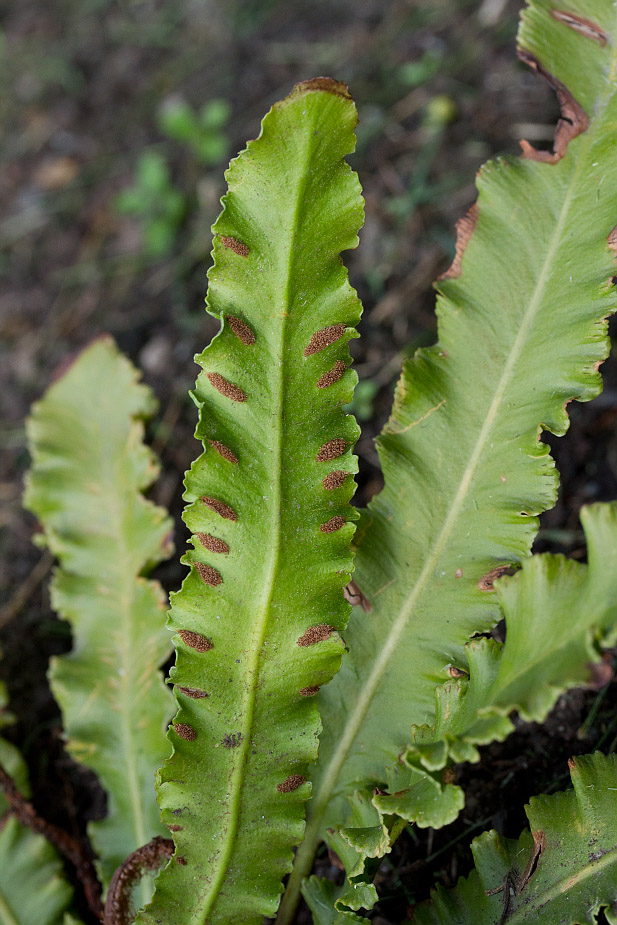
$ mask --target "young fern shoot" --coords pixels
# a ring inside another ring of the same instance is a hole
[[[214,227],[214,264],[209,274],[208,310],[223,321],[221,331],[198,359],[202,368],[193,397],[200,410],[198,432],[205,450],[186,477],[186,517],[194,548],[183,560],[192,568],[173,604],[169,621],[178,655],[172,674],[179,709],[169,735],[174,751],[159,775],[159,803],[176,845],[175,855],[158,877],[153,901],[138,917],[139,925],[257,924],[276,913],[283,876],[291,869],[292,849],[302,838],[305,801],[310,793],[306,767],[316,758],[320,722],[313,695],[339,668],[344,643],[337,632],[345,626],[350,608],[342,596],[350,574],[354,512],[349,503],[354,489],[356,422],[341,409],[350,401],[356,376],[349,368],[348,342],[361,310],[340,258],[341,251],[355,246],[364,213],[358,180],[343,158],[354,149],[356,113],[345,86],[326,78],[301,84],[265,117],[260,135],[230,165],[223,211]]]

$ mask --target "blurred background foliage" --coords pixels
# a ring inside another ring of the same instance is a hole
[[[3,349],[0,381],[8,461],[0,476],[9,500],[18,502],[17,474],[24,468],[22,418],[61,358],[101,331],[109,331],[142,367],[164,405],[157,439],[175,473],[160,491],[162,503],[178,502],[181,476],[193,453],[191,411],[183,396],[195,373],[191,359],[217,329],[203,311],[212,222],[218,211],[226,162],[258,132],[261,115],[299,80],[327,74],[347,82],[359,107],[358,150],[351,160],[365,188],[368,212],[359,250],[347,256],[352,280],[365,304],[364,339],[355,346],[360,377],[367,381],[357,401],[363,420],[375,419],[360,447],[371,492],[380,483],[371,438],[387,413],[401,355],[432,339],[435,325],[430,283],[452,257],[455,221],[474,199],[473,176],[481,162],[497,152],[515,152],[520,134],[549,145],[556,108],[551,92],[519,65],[513,53],[519,3],[508,0],[176,0],[4,0],[1,44],[3,92],[0,96],[1,168],[0,270],[3,275],[0,308]]]
[[[325,74],[347,82],[359,108],[358,149],[351,159],[365,189],[366,219],[359,249],[344,256],[365,308],[361,340],[351,342],[361,383],[352,408],[363,424],[359,499],[363,504],[381,485],[373,439],[387,416],[402,357],[435,338],[433,279],[448,266],[454,249],[455,223],[475,199],[474,174],[483,160],[501,153],[517,154],[519,137],[549,148],[558,111],[553,93],[515,59],[518,0],[0,0],[0,370],[1,456],[0,636],[5,652],[0,672],[8,681],[19,722],[15,735],[29,762],[32,781],[47,816],[80,830],[77,812],[103,813],[95,781],[76,771],[62,749],[56,709],[46,689],[45,672],[49,655],[69,647],[68,629],[50,615],[44,580],[52,564],[31,545],[34,521],[21,510],[21,477],[27,464],[23,422],[31,402],[41,395],[61,360],[106,330],[141,368],[160,399],[162,409],[150,435],[165,469],[153,493],[154,501],[170,507],[178,522],[176,542],[183,549],[185,532],[179,522],[183,473],[196,453],[194,409],[186,394],[197,373],[192,359],[218,329],[203,307],[211,243],[210,226],[218,212],[226,162],[258,132],[261,116],[298,81]],[[617,496],[617,374],[607,363],[607,389],[586,411],[572,405],[573,428],[556,450],[564,487],[557,508],[543,519],[543,539],[571,552],[582,546],[577,510],[583,502]],[[531,737],[487,773],[494,789],[518,779],[522,794],[548,787],[537,762],[520,764]],[[461,854],[449,850],[449,839],[467,844],[467,834],[431,835],[417,850],[446,883],[455,879]],[[475,767],[463,827],[486,824],[487,779]],[[567,720],[545,773],[554,782],[555,763],[575,751],[576,731],[590,708],[581,701],[581,719]],[[173,561],[156,573],[170,590],[177,588],[185,571]],[[407,890],[393,869],[392,891]],[[596,708],[588,733],[604,714]]]

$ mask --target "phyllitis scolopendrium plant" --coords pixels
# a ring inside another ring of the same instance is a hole
[[[439,343],[405,364],[392,415],[379,441],[386,486],[362,515],[355,542],[358,607],[345,634],[346,653],[338,676],[348,610],[342,593],[351,573],[354,420],[342,412],[354,384],[346,345],[360,312],[338,254],[356,243],[362,212],[359,184],[342,159],[352,150],[355,112],[345,86],[323,78],[300,85],[265,118],[261,135],[231,164],[223,211],[216,224],[208,307],[222,322],[221,332],[198,359],[203,369],[195,391],[204,451],[187,476],[187,520],[194,548],[185,559],[191,570],[169,613],[177,652],[172,677],[179,709],[169,733],[173,752],[159,773],[158,800],[175,845],[158,837],[149,854],[135,851],[160,830],[149,779],[166,748],[162,730],[170,711],[156,668],[166,653],[160,593],[140,575],[168,550],[165,516],[140,495],[156,474],[139,421],[152,410],[149,395],[109,341],[92,344],[36,407],[30,427],[33,463],[26,497],[60,563],[53,602],[75,630],[75,651],[55,664],[52,677],[73,755],[95,768],[110,796],[110,816],[91,831],[105,888],[123,855],[132,854],[108,887],[105,922],[133,921],[127,889],[139,870],[174,854],[158,877],[152,901],[136,915],[139,924],[258,923],[276,913],[284,878],[299,847],[277,920],[290,923],[319,841],[325,837],[348,871],[342,887],[310,878],[303,888],[317,924],[364,921],[354,913],[375,903],[374,866],[406,824],[439,827],[456,818],[464,797],[452,780],[452,764],[479,759],[477,746],[509,734],[511,711],[542,721],[562,690],[587,681],[617,623],[617,509],[594,507],[585,514],[589,566],[529,553],[539,514],[554,502],[557,476],[539,430],[566,431],[568,400],[592,398],[600,389],[598,366],[606,356],[617,203],[617,164],[614,153],[617,9],[607,0],[530,4],[520,32],[521,56],[555,86],[563,109],[553,149],[487,165],[478,178],[478,204],[460,224],[456,261],[438,284]],[[576,792],[532,805],[530,830],[517,847],[485,835],[476,846],[478,871],[451,896],[443,892],[415,917],[420,922],[573,921],[615,902],[614,760],[595,756],[573,766]],[[470,638],[489,630],[504,615],[506,643]],[[11,907],[10,886],[0,883],[4,904]],[[515,565],[523,568],[512,578],[498,578]]]

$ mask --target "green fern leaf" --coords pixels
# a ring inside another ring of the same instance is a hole
[[[183,560],[192,568],[173,604],[170,620],[178,653],[172,675],[180,708],[169,736],[175,752],[160,774],[159,799],[176,844],[176,854],[158,879],[153,903],[138,918],[139,923],[256,923],[276,911],[282,878],[291,867],[292,849],[302,837],[305,800],[310,792],[305,769],[316,756],[320,722],[313,695],[339,668],[343,645],[337,631],[345,626],[350,611],[341,594],[350,574],[354,511],[350,506],[356,462],[350,452],[358,433],[356,422],[341,410],[351,399],[356,376],[349,368],[348,342],[361,310],[338,255],[355,246],[363,212],[359,182],[343,159],[354,147],[355,110],[344,85],[320,78],[300,85],[265,117],[260,135],[230,166],[223,211],[214,227],[214,265],[210,273],[208,311],[223,320],[222,330],[198,360],[203,368],[194,396],[201,413],[197,431],[206,449],[187,475],[187,521],[195,548]]]
[[[557,480],[548,447],[537,439],[543,428],[562,435],[568,427],[567,401],[592,399],[602,387],[598,367],[608,352],[605,318],[616,307],[609,280],[614,270],[607,243],[617,219],[617,163],[613,150],[617,108],[617,9],[609,0],[567,2],[571,17],[552,15],[562,4],[540,0],[526,14],[520,35],[524,58],[548,76],[560,95],[564,117],[557,130],[554,155],[543,157],[526,145],[524,159],[506,158],[486,165],[478,174],[478,204],[459,226],[460,238],[454,267],[438,284],[439,343],[406,362],[396,392],[393,413],[378,442],[386,486],[363,515],[357,531],[356,583],[372,606],[372,612],[355,615],[345,636],[350,651],[340,672],[318,697],[324,725],[305,837],[278,921],[289,923],[303,876],[309,873],[316,845],[327,828],[346,823],[346,795],[384,784],[385,771],[409,744],[411,725],[433,722],[435,687],[466,666],[465,642],[475,633],[489,629],[501,616],[492,580],[527,557],[537,528],[537,514],[554,504]],[[611,41],[599,41],[571,23],[593,15]]]
[[[34,834],[23,826],[14,817],[1,822],[0,838],[0,925],[60,925],[63,921],[63,914],[70,902],[73,891],[64,878],[62,865],[56,853],[43,836]]]
[[[165,729],[171,715],[172,699],[157,668],[169,653],[169,638],[164,625],[165,598],[159,585],[140,576],[144,570],[169,554],[171,522],[162,509],[145,500],[142,494],[157,474],[155,459],[143,443],[143,418],[151,415],[156,407],[150,390],[138,383],[136,371],[108,338],[101,338],[87,348],[34,407],[27,426],[33,463],[27,481],[25,504],[39,519],[44,529],[44,541],[61,563],[52,583],[52,604],[59,614],[71,624],[75,645],[69,654],[52,660],[50,684],[62,711],[70,753],[97,773],[108,794],[108,817],[88,826],[106,883],[126,855],[163,831],[153,789],[155,771],[167,753]]]
[[[588,545],[588,565],[549,554],[533,556],[513,578],[501,578],[495,586],[506,621],[506,640],[503,645],[492,639],[471,640],[466,649],[470,674],[437,689],[436,724],[413,729],[413,744],[399,756],[399,762],[392,769],[387,792],[373,797],[373,804],[384,814],[396,813],[421,826],[428,803],[434,815],[446,814],[454,792],[459,795],[461,809],[463,792],[452,784],[439,784],[439,773],[448,765],[481,759],[476,746],[503,739],[514,729],[508,715],[515,710],[524,720],[543,722],[559,696],[566,690],[593,681],[594,666],[601,661],[601,648],[614,644],[617,626],[617,503],[592,505],[580,511]],[[431,803],[402,782],[406,775],[424,776],[434,783],[435,789]]]
[[[503,645],[488,639],[473,640],[466,646],[470,675],[437,689],[436,726],[415,728],[414,743],[402,757],[405,761],[434,771],[445,767],[447,763],[480,760],[476,746],[505,738],[513,728],[507,716],[515,710],[527,721],[542,722],[564,690],[593,681],[593,668],[601,659],[600,647],[613,645],[617,623],[617,503],[594,505],[581,510],[581,519],[588,542],[588,565],[549,554],[533,556],[516,576],[499,580],[495,585],[506,621],[506,640]],[[387,798],[381,807],[386,812]]]
[[[362,918],[347,910],[339,911],[337,905],[343,890],[329,880],[312,876],[305,883],[303,887],[303,895],[313,915],[313,925],[355,925],[355,923],[365,923],[366,919]],[[362,905],[369,905],[366,901]]]
[[[615,639],[617,623],[617,503],[591,505],[580,512],[588,543],[588,565],[549,554],[533,556],[514,577],[498,579],[495,586],[506,621],[506,640],[503,645],[492,639],[473,640],[465,646],[470,673],[437,689],[436,725],[413,728],[413,742],[387,770],[387,786],[373,793],[355,794],[347,800],[352,808],[346,827],[326,833],[327,844],[339,855],[347,873],[349,886],[366,888],[371,871],[364,872],[367,859],[386,855],[400,830],[389,821],[396,817],[423,827],[441,828],[455,820],[465,803],[462,789],[448,781],[448,765],[481,760],[476,746],[503,739],[514,729],[508,717],[515,709],[524,720],[542,722],[563,691],[592,680],[593,666],[601,660],[600,646],[611,646]],[[357,805],[363,805],[363,825],[372,824],[372,841],[379,849],[372,848],[368,830],[352,840],[348,834],[358,814]],[[336,909],[361,908],[350,904],[341,892]],[[366,893],[369,910],[377,899]],[[343,838],[354,850],[341,851]]]
[[[64,921],[63,915],[71,900],[73,891],[64,878],[62,865],[55,851],[43,836],[35,834],[20,824],[16,818],[8,816],[9,804],[4,795],[0,792],[0,925],[59,925]],[[28,776],[26,766],[20,753],[11,743],[0,737],[0,764],[11,777],[24,797],[30,795]],[[4,684],[0,683],[0,729],[14,720],[5,710],[8,698]]]
[[[525,831],[518,841],[503,838],[494,831],[485,833],[471,843],[476,867],[468,879],[462,879],[451,893],[438,886],[430,902],[417,908],[412,921],[418,925],[489,925],[529,923],[536,925],[572,925],[583,922],[594,922],[601,908],[612,925],[617,921],[617,756],[597,754],[575,758],[569,764],[574,791],[532,798],[526,811],[531,831]]]

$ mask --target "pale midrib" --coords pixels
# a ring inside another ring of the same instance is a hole
[[[289,291],[294,259],[294,248],[298,227],[298,214],[303,201],[309,171],[303,170],[293,211],[293,228],[286,263],[286,281],[282,300],[284,304],[281,323],[281,361],[278,367],[277,389],[273,396],[277,408],[275,445],[273,455],[277,477],[274,484],[274,496],[272,506],[272,554],[264,582],[265,598],[260,618],[256,644],[254,644],[250,667],[247,673],[252,680],[242,732],[241,754],[230,780],[231,801],[230,806],[231,821],[228,827],[225,850],[219,854],[220,860],[216,877],[212,879],[201,914],[206,916],[216,911],[215,907],[235,846],[244,794],[244,783],[248,767],[248,760],[256,701],[262,649],[268,629],[272,599],[275,591],[281,553],[281,484],[284,476],[283,461],[283,440],[284,400],[286,376],[285,353],[285,331],[290,299]],[[306,151],[301,162],[306,163]]]
[[[126,781],[130,804],[132,825],[136,848],[145,844],[148,839],[148,834],[144,819],[143,799],[137,774],[137,762],[132,725],[133,705],[140,701],[132,694],[133,680],[131,650],[133,646],[133,631],[132,604],[134,600],[136,576],[130,573],[123,572],[124,576],[120,595],[118,612],[119,624],[116,628],[115,640],[121,668],[119,689],[120,717],[120,737],[123,744],[123,759],[126,769]],[[133,558],[133,550],[129,549],[126,539],[122,516],[123,500],[122,495],[118,500],[116,519],[116,530],[117,544],[111,551],[112,562],[130,563]],[[94,761],[85,759],[91,764],[105,786],[106,766],[104,762],[97,767]],[[117,482],[111,482],[107,496],[113,496],[117,490]],[[105,458],[105,445],[99,453],[101,459]],[[104,826],[110,817],[106,817],[100,824]],[[91,823],[95,832],[99,823]],[[114,471],[111,463],[106,471]],[[112,775],[116,775],[117,769],[113,767]],[[131,491],[138,490],[132,486]],[[106,480],[103,475],[102,483]]]
[[[137,576],[126,572],[120,599],[120,624],[117,628],[116,640],[120,639],[119,654],[122,671],[120,688],[121,700],[121,734],[127,777],[128,788],[135,842],[135,848],[145,845],[148,839],[148,833],[144,818],[143,795],[140,788],[137,772],[137,758],[134,742],[134,733],[132,719],[135,705],[140,703],[133,689],[133,661],[131,650],[142,651],[140,646],[135,647],[133,613]],[[133,560],[133,550],[127,545],[122,514],[123,505],[121,497],[118,507],[118,548],[113,551],[114,558],[117,554],[120,562],[129,563]]]
[[[424,592],[451,536],[486,446],[513,372],[543,296],[552,261],[560,239],[573,193],[573,182],[568,190],[541,272],[505,366],[472,454],[462,477],[445,521],[413,589],[400,611],[377,658],[331,761],[325,779],[332,777],[336,779],[362,723],[389,662],[397,647],[418,601]],[[322,801],[321,790],[314,802],[315,812]],[[328,798],[332,788],[328,786]]]
[[[0,925],[20,925],[19,920],[14,915],[2,891],[0,891]]]
[[[122,736],[128,775],[128,788],[134,826],[134,832],[137,848],[145,845],[148,840],[148,833],[144,817],[144,795],[141,791],[137,774],[137,757],[134,745],[134,733],[132,719],[134,708],[141,702],[133,690],[132,660],[129,648],[132,639],[134,626],[132,615],[136,577],[130,575],[127,584],[127,594],[122,596],[123,608],[126,618],[124,625],[129,627],[129,633],[122,633],[121,660],[123,668],[122,687],[125,696],[121,712],[122,720]],[[142,881],[143,886],[142,895],[143,902],[147,901],[149,890],[147,884]],[[138,646],[136,651],[141,652],[142,648]]]
[[[617,848],[612,848],[600,858],[588,864],[572,876],[563,878],[529,901],[507,916],[508,925],[519,922],[529,921],[529,915],[540,907],[545,906],[558,896],[566,893],[573,887],[597,874],[605,868],[617,863]],[[606,905],[610,904],[606,901]]]
[[[532,325],[545,290],[555,252],[561,240],[562,233],[576,186],[576,180],[586,159],[593,135],[590,128],[584,136],[584,143],[572,176],[542,268],[528,306],[473,452],[468,463],[441,531],[429,555],[413,589],[400,611],[392,627],[346,725],[345,730],[323,776],[321,786],[312,803],[304,840],[297,853],[296,863],[288,885],[289,896],[284,898],[277,924],[282,925],[290,920],[285,916],[294,906],[300,880],[308,874],[316,846],[320,838],[321,822],[344,763],[368,711],[379,685],[417,603],[424,591],[450,538],[480,461],[522,348]],[[608,90],[598,106],[598,111],[607,103]]]

